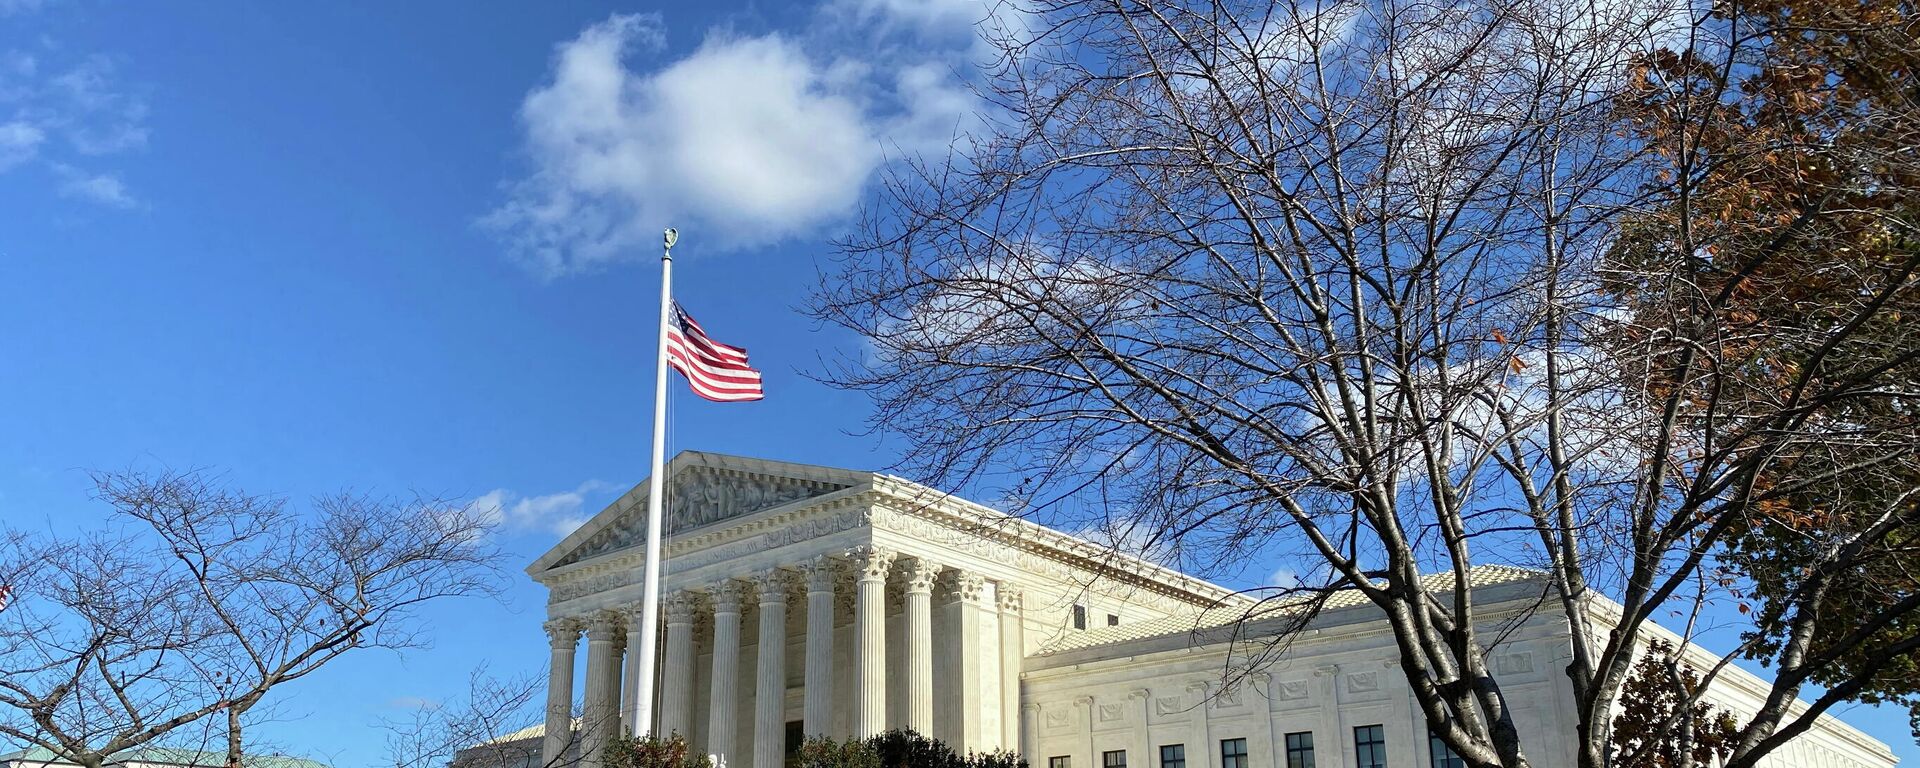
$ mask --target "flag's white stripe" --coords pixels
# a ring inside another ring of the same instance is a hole
[[[712,361],[690,353],[684,346],[670,343],[668,347],[669,354],[680,357],[686,361],[690,366],[698,368],[703,374],[756,381],[761,380],[761,373],[754,369],[745,367],[730,367],[716,364]]]
[[[728,358],[736,358],[742,361],[746,359],[747,351],[743,349],[729,345],[713,340],[695,320],[682,309],[679,315],[685,328],[669,326],[669,333],[677,333],[685,331],[688,336],[695,337],[702,345],[714,348],[715,353]]]
[[[758,400],[764,398],[764,391],[757,387],[745,388],[715,388],[689,375],[687,379],[690,388],[698,395],[709,400],[726,401]],[[681,371],[683,375],[687,372],[676,364],[672,364],[674,368]]]
[[[669,349],[669,362],[676,370],[680,370],[691,382],[715,390],[740,391],[760,391],[761,385],[758,377],[723,377],[712,375],[696,367],[688,365],[678,349]]]
[[[697,349],[709,357],[717,357],[723,361],[730,361],[744,365],[747,361],[747,349],[731,348],[719,342],[715,342],[697,330],[693,334],[693,338],[688,338],[680,328],[666,328],[666,336],[688,346]]]

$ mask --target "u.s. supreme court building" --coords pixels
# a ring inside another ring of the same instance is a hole
[[[688,451],[670,462],[658,731],[680,733],[733,768],[778,768],[804,735],[845,737],[910,727],[964,750],[1014,749],[1038,768],[1450,767],[1410,699],[1384,619],[1360,598],[1337,599],[1277,660],[1233,677],[1231,631],[1252,600],[1225,588],[889,475]],[[527,572],[550,590],[551,672],[546,722],[539,752],[543,763],[599,767],[598,745],[633,718],[634,665],[623,665],[624,648],[636,648],[647,496],[644,481],[532,564]],[[1566,623],[1555,611],[1528,611],[1543,593],[1539,575],[1519,568],[1483,567],[1472,572],[1478,602],[1491,620],[1518,624],[1489,654],[1536,766],[1572,765],[1574,728]],[[1776,766],[1892,766],[1887,746],[1829,716],[1771,760]],[[1752,712],[1764,690],[1758,679],[1731,668],[1713,689],[1713,702],[1737,712]],[[1690,646],[1696,667],[1707,668],[1714,657]],[[1258,622],[1238,630],[1259,635]]]

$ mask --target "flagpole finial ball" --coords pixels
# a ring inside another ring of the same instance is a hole
[[[668,228],[664,230],[664,246],[669,249],[673,247],[677,240],[677,230],[673,228]]]

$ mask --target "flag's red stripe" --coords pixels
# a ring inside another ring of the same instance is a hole
[[[706,371],[712,372],[718,375],[734,375],[758,377],[758,372],[753,368],[742,365],[730,364],[703,356],[681,344],[677,343],[670,339],[668,346],[669,354],[678,354],[684,356],[690,364],[696,365]]]
[[[705,331],[676,302],[674,306],[676,321],[667,328],[667,350],[668,364],[684,376],[695,394],[712,401],[729,402],[759,400],[764,398],[760,372],[747,365],[747,350],[715,342],[705,335]]]
[[[748,390],[724,390],[712,389],[702,386],[694,378],[688,377],[690,388],[696,395],[711,401],[727,402],[759,400],[765,398],[762,390],[755,388]],[[678,365],[670,361],[671,366],[685,374],[685,370]]]
[[[691,333],[683,335],[690,344],[715,357],[727,359],[744,364],[748,358],[746,350],[714,342],[695,326],[690,326]],[[681,335],[679,329],[669,328],[669,335]]]
[[[751,372],[747,375],[735,375],[717,372],[704,368],[697,363],[690,361],[678,349],[669,349],[669,361],[679,366],[691,370],[686,371],[689,376],[714,384],[724,386],[729,385],[759,388],[761,379],[757,372]]]
[[[714,356],[685,341],[670,333],[669,338],[669,349],[680,349],[686,353],[690,359],[696,360],[711,368],[726,370],[748,371],[753,369],[742,360],[733,360]]]

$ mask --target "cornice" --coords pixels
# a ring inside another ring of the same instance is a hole
[[[666,566],[675,571],[676,559],[706,550],[792,529],[794,525],[847,507],[871,504],[880,499],[869,486],[855,486],[819,496],[800,500],[740,517],[720,521],[676,535],[665,542]],[[534,574],[535,581],[551,586],[599,572],[637,567],[644,564],[644,548],[630,547]],[[813,536],[775,536],[800,542]]]
[[[1010,547],[1190,604],[1202,606],[1248,604],[1253,602],[1237,592],[1150,562],[934,489],[893,476],[875,473],[871,487],[897,503],[885,505],[893,512],[921,518],[1005,546]]]

